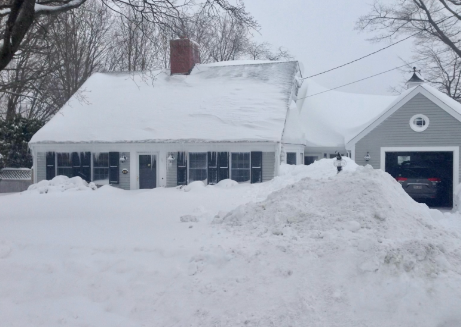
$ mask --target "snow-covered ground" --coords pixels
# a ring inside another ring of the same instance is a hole
[[[391,177],[381,171],[357,166],[350,160],[344,172],[337,176],[331,160],[324,159],[309,166],[281,166],[282,175],[267,184],[239,185],[226,180],[216,187],[195,183],[185,188],[124,191],[107,186],[95,190],[83,183],[62,179],[27,192],[0,197],[0,320],[2,326],[195,326],[277,326],[350,327],[379,326],[461,327],[461,216],[457,213],[443,213],[414,202]]]

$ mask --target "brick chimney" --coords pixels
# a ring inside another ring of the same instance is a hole
[[[171,75],[178,74],[189,75],[196,63],[200,63],[200,57],[198,45],[194,42],[186,38],[179,38],[181,39],[170,40],[170,63]]]

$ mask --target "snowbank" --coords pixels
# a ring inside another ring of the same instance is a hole
[[[70,178],[66,176],[60,175],[55,177],[51,181],[43,180],[35,184],[30,185],[26,193],[33,193],[44,194],[57,192],[74,191],[79,191],[96,190],[97,188],[94,183],[88,183],[80,177],[74,177]]]
[[[335,301],[346,303],[355,314],[355,319],[364,318],[361,311],[365,308],[374,315],[374,326],[417,326],[411,322],[413,316],[425,317],[424,326],[461,326],[461,313],[454,314],[461,297],[461,245],[459,234],[448,231],[436,222],[426,205],[414,202],[391,176],[384,172],[367,166],[332,177],[320,179],[307,178],[271,194],[265,201],[243,205],[224,216],[215,218],[214,224],[221,224],[233,233],[247,238],[252,237],[263,239],[277,247],[283,244],[284,252],[288,248],[300,258],[298,264],[304,267],[308,264],[310,282],[314,285],[329,285]],[[319,299],[325,299],[324,288],[310,290],[310,295]],[[446,314],[454,319],[452,323],[445,322]],[[386,319],[395,323],[386,324]],[[321,175],[319,170],[314,176]]]

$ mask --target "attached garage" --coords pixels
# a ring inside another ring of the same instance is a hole
[[[440,148],[424,149],[400,148],[382,148],[381,155],[381,168],[395,178],[402,186],[404,190],[418,202],[425,203],[432,207],[452,207],[454,188],[456,184],[458,172],[458,148]]]
[[[375,168],[379,168],[391,174],[414,199],[419,202],[424,202],[433,207],[451,207],[456,204],[454,200],[455,189],[459,184],[460,169],[461,123],[461,104],[425,83],[409,89],[396,98],[394,102],[347,143],[346,148],[352,152],[353,159],[359,164],[364,165],[368,164]]]

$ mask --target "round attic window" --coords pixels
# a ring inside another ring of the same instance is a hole
[[[416,114],[418,115],[415,115],[411,118],[409,123],[412,130],[417,131],[415,132],[420,132],[424,131],[428,128],[429,124],[429,119],[427,116],[420,114]]]

